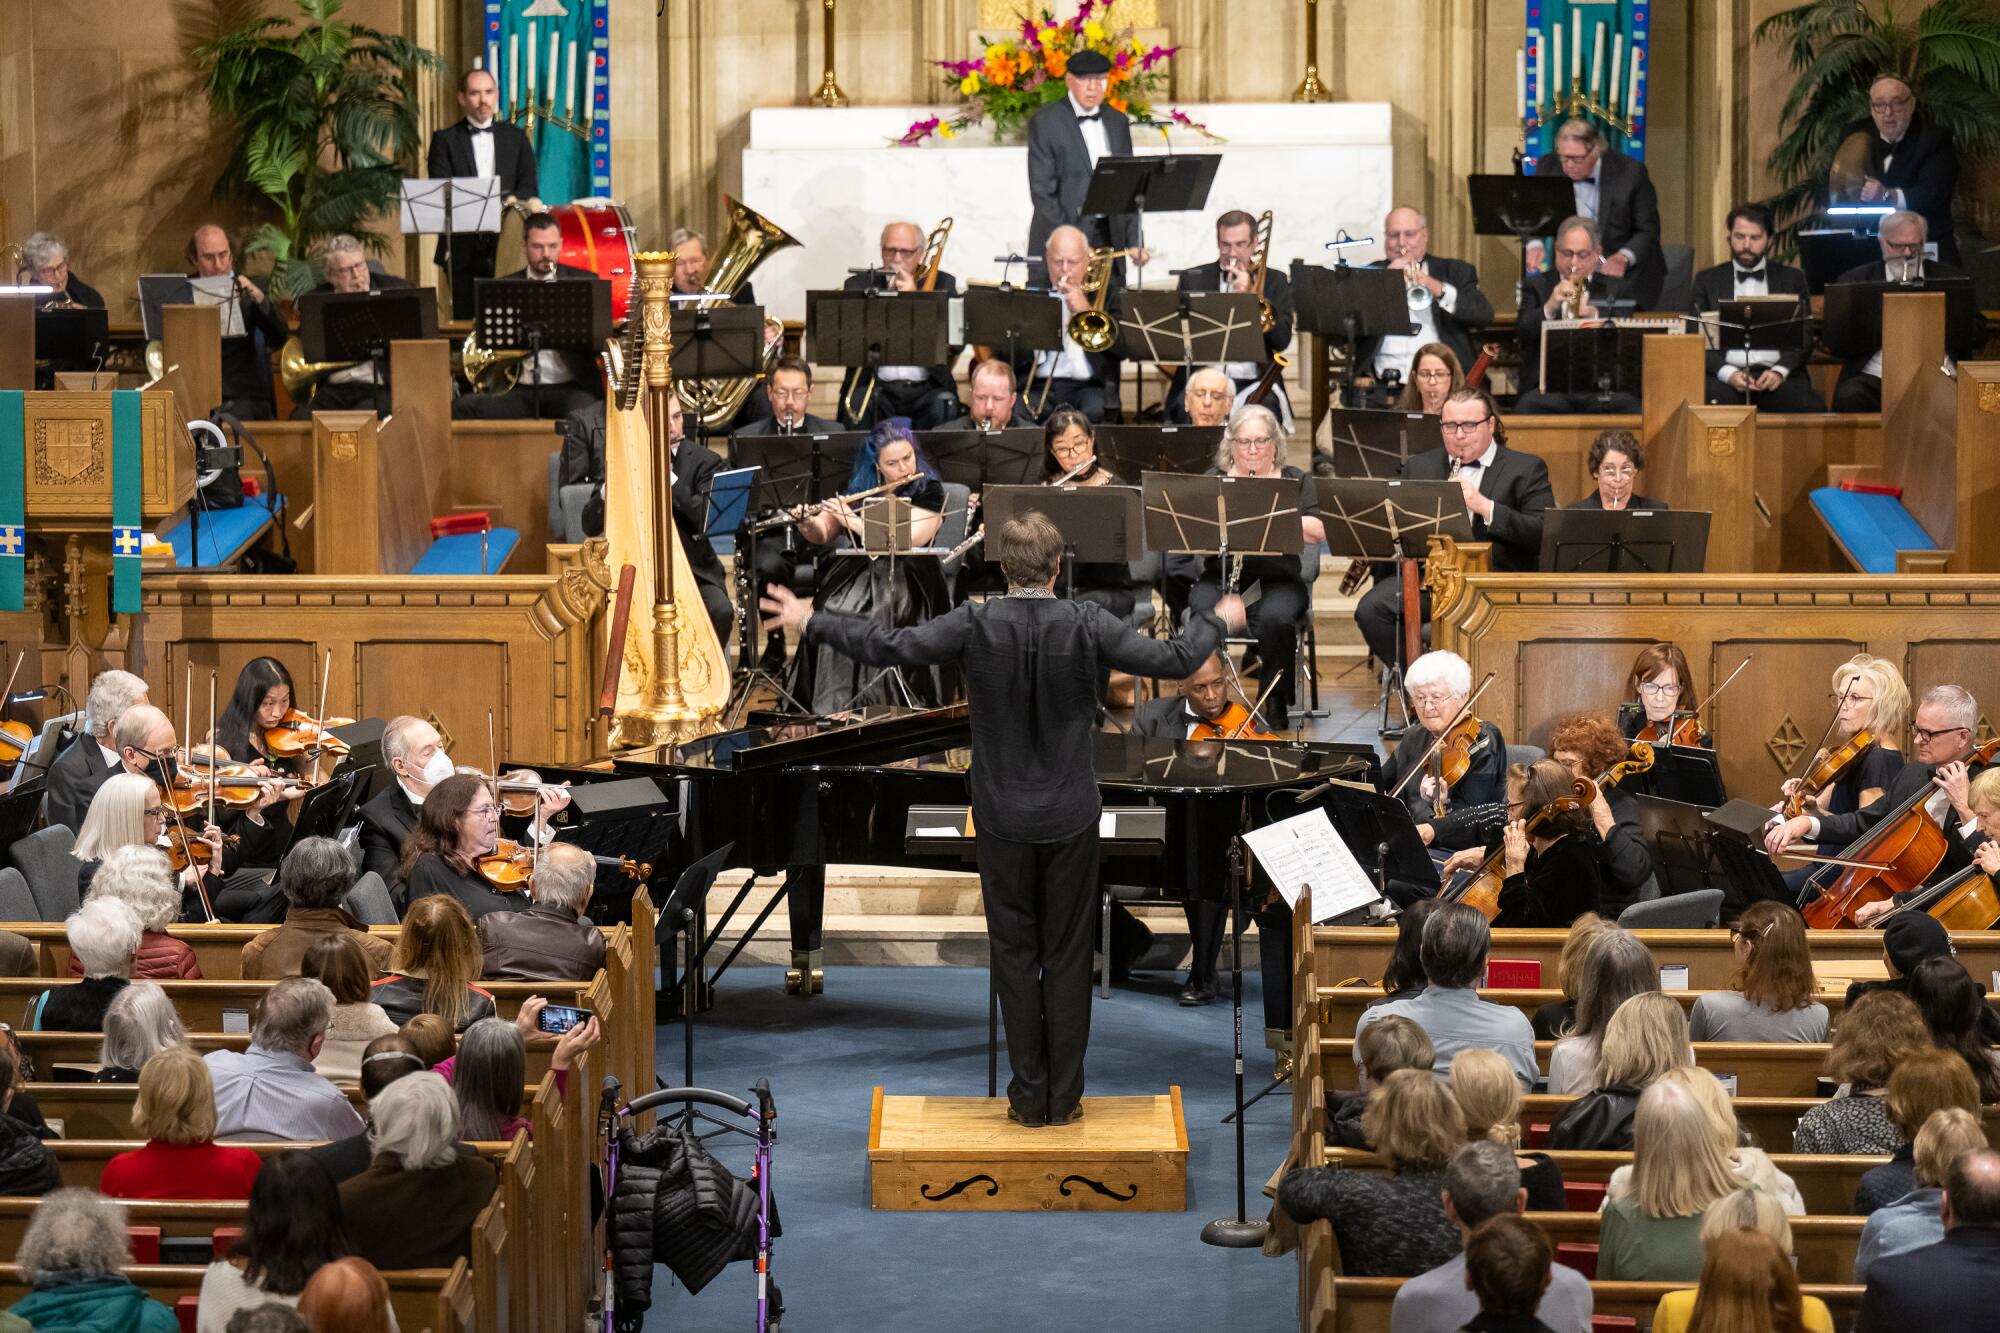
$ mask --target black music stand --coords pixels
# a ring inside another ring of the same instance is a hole
[[[1544,322],[1541,331],[1541,392],[1605,396],[1623,393],[1638,399],[1643,391],[1643,344],[1646,336],[1660,331],[1656,328],[1599,323],[1577,328],[1553,328]]]
[[[52,374],[58,371],[93,371],[100,367],[109,348],[108,331],[108,311],[102,308],[52,309],[42,306],[34,312],[34,356],[37,363],[47,362],[46,369]]]
[[[1096,161],[1080,213],[1108,218],[1131,213],[1135,219],[1133,243],[1143,248],[1145,213],[1203,210],[1221,159],[1221,154],[1167,155],[1103,156]]]
[[[1656,882],[1664,898],[1711,888],[1722,872],[1711,843],[1714,828],[1706,821],[1707,808],[1650,794],[1638,793],[1634,797],[1643,840],[1653,849]]]
[[[1946,295],[1945,343],[1948,352],[1955,356],[1968,356],[1983,338],[1982,319],[1971,277],[1927,278],[1919,283],[1865,282],[1833,282],[1825,290],[1822,333],[1827,346],[1836,356],[1851,358],[1873,353],[1882,347],[1882,299],[1889,295],[1939,291]]]
[[[1044,431],[1039,427],[1019,427],[981,433],[976,441],[981,491],[993,486],[1038,484],[1043,478],[1045,469]]]
[[[1031,509],[1046,516],[1064,536],[1063,597],[1074,599],[1074,568],[1076,564],[1128,563],[1141,559],[1145,553],[1139,488],[1128,486],[1071,486],[997,486],[983,493],[982,506],[988,523],[997,526]],[[998,562],[989,550],[984,557],[993,564]]]
[[[1551,236],[1560,223],[1577,212],[1573,183],[1564,176],[1545,177],[1507,173],[1468,175],[1467,182],[1477,235],[1516,237],[1521,249],[1521,287],[1525,289],[1527,274],[1527,243],[1534,238]]]
[[[1803,298],[1788,293],[1721,301],[1713,315],[1692,317],[1691,322],[1700,326],[1709,347],[1722,352],[1772,351],[1781,357],[1796,352],[1802,359],[1811,352],[1811,320],[1809,303]],[[1755,404],[1756,390],[1745,391],[1747,400]],[[1764,367],[1747,365],[1743,368],[1754,371]]]
[[[1800,265],[1807,279],[1809,295],[1821,295],[1845,273],[1880,260],[1881,254],[1879,243],[1875,236],[1845,228],[1828,228],[1797,231]]]
[[[1655,748],[1655,764],[1648,775],[1650,789],[1656,796],[1709,808],[1722,806],[1728,800],[1715,752],[1707,748],[1658,744]]]
[[[1409,318],[1406,281],[1399,270],[1351,267],[1343,262],[1334,268],[1315,266],[1296,259],[1290,269],[1299,330],[1327,339],[1345,341],[1352,352],[1365,339],[1414,333],[1417,327]],[[1359,362],[1350,356],[1350,386]]]
[[[298,812],[285,845],[287,851],[307,838],[317,836],[337,838],[340,831],[350,823],[370,784],[369,780],[374,770],[372,766],[356,767],[344,764],[337,774],[307,792],[300,801]]]
[[[1440,887],[1440,873],[1417,831],[1413,815],[1403,800],[1375,791],[1330,782],[1302,792],[1278,789],[1267,796],[1267,813],[1272,823],[1317,807],[1325,810],[1335,829],[1365,871],[1375,880],[1384,901],[1395,901],[1387,888],[1391,882],[1408,884],[1427,897]]]
[[[480,348],[528,350],[527,373],[535,415],[540,416],[539,352],[557,350],[594,358],[609,338],[612,330],[610,284],[604,279],[543,281],[524,278],[478,279],[474,283],[475,333]]]
[[[1414,455],[1444,447],[1438,418],[1419,412],[1338,407],[1330,408],[1325,426],[1332,477],[1385,479],[1400,477],[1405,463]]]
[[[1226,428],[1221,426],[1106,424],[1096,428],[1097,455],[1120,477],[1138,477],[1149,471],[1190,474],[1203,472],[1212,466]]]
[[[1128,360],[1192,366],[1238,362],[1268,363],[1270,359],[1261,328],[1258,299],[1255,293],[1218,293],[1179,291],[1142,291],[1134,289],[1123,295],[1120,317],[1123,356]]]
[[[674,381],[706,382],[736,379],[756,379],[763,373],[764,315],[761,306],[725,305],[673,311],[670,317],[672,344],[670,367]],[[697,415],[693,422],[695,438],[705,444],[710,429]]]
[[[871,386],[879,367],[886,365],[934,366],[948,362],[948,293],[855,291],[808,291],[807,296],[807,359],[815,364],[836,365],[857,370]]]
[[[1710,830],[1709,840],[1723,883],[1727,921],[1755,902],[1770,900],[1796,906],[1797,895],[1785,881],[1782,873],[1760,843],[1762,831],[1772,814],[1769,808],[1745,801],[1732,801],[1704,813],[1704,819]]]
[[[1005,364],[1014,366],[1023,352],[1032,354],[1060,349],[1063,305],[1046,292],[1004,286],[967,288],[964,298],[965,341],[1001,351]]]
[[[930,460],[942,483],[961,485],[974,492],[981,490],[982,480],[979,440],[984,432],[974,429],[961,430],[933,430],[917,432],[917,437],[923,452]]]
[[[308,362],[370,362],[374,370],[376,414],[384,415],[383,387],[387,379],[389,345],[396,340],[427,340],[437,336],[435,293],[431,288],[399,288],[356,293],[307,293],[298,300],[302,353]]]
[[[1673,510],[1628,510],[1618,511],[1554,508],[1545,511],[1540,567],[1543,572],[1666,573],[1700,573],[1704,570],[1706,544],[1711,516],[1707,511]]]
[[[897,560],[936,553],[934,548],[917,548],[913,541],[913,506],[909,500],[890,494],[863,500],[859,508],[862,529],[858,542],[832,554],[845,559],[867,559],[871,562],[861,576],[874,578],[873,609],[885,632],[894,628],[894,595]],[[893,686],[903,708],[916,709],[916,696],[900,666],[892,664],[878,669],[862,683],[842,709],[856,707],[877,683],[886,681]]]

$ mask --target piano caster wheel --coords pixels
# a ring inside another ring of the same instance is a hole
[[[824,971],[820,964],[823,958],[823,950],[805,951],[794,951],[792,962],[786,973],[785,988],[787,994],[808,996],[824,993]]]

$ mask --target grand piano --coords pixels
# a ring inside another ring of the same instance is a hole
[[[968,713],[963,703],[931,710],[875,709],[851,719],[777,722],[712,736],[685,746],[621,755],[615,770],[683,784],[687,863],[728,844],[724,867],[786,877],[785,885],[707,980],[711,985],[782,899],[788,900],[793,952],[786,989],[808,995],[823,988],[821,952],[825,865],[844,864],[963,870],[969,865],[961,846],[909,837],[913,808],[965,806],[971,752]],[[1144,897],[1170,901],[1224,896],[1230,836],[1296,812],[1285,796],[1335,780],[1374,789],[1380,763],[1372,747],[1312,742],[1191,742],[1104,731],[1094,747],[1100,792],[1106,808],[1157,806],[1166,811],[1157,854],[1121,850],[1106,856],[1104,882],[1145,887]],[[747,896],[744,891],[710,930],[695,903],[702,958]]]

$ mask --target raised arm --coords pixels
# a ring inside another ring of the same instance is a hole
[[[1094,604],[1086,604],[1092,608],[1092,624],[1102,662],[1133,675],[1185,680],[1223,643],[1225,625],[1217,615],[1193,610],[1181,632],[1170,640],[1159,640],[1143,634]],[[1231,598],[1217,605],[1219,613],[1227,608]],[[1240,626],[1240,602],[1234,620]]]
[[[779,625],[801,630],[807,642],[825,642],[855,660],[874,666],[926,667],[954,659],[962,653],[969,635],[972,611],[969,603],[923,625],[885,631],[869,617],[814,610],[811,600],[801,600],[781,585],[771,585],[760,604],[769,619]]]

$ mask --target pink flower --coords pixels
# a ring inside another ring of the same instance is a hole
[[[1090,17],[1094,7],[1094,0],[1082,0],[1072,25],[1075,28],[1080,29],[1081,25]]]
[[[1021,30],[1023,41],[1031,46],[1038,45],[1037,27],[1032,18],[1023,17]]]
[[[914,146],[938,130],[940,122],[937,116],[933,115],[924,119],[914,122],[896,142],[901,146]]]
[[[1164,48],[1156,45],[1142,58],[1141,65],[1142,70],[1149,71],[1153,69],[1155,65],[1168,59],[1177,52],[1178,47],[1170,48]]]

